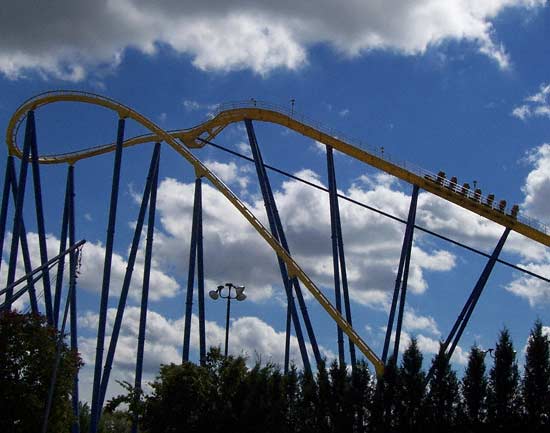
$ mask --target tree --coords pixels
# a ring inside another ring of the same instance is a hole
[[[0,431],[16,433],[36,432],[41,431],[50,384],[60,335],[56,329],[48,325],[45,318],[41,315],[23,314],[13,311],[0,313]],[[82,364],[81,358],[62,341],[60,348],[60,359],[52,404],[48,421],[48,432],[69,431],[73,420],[71,397],[74,378]]]
[[[526,351],[524,379],[523,380],[523,392],[524,404],[528,427],[530,432],[547,431],[550,426],[549,422],[550,412],[550,349],[548,337],[544,335],[541,321],[537,319],[530,335]]]
[[[352,371],[351,380],[351,405],[353,408],[355,423],[353,431],[357,433],[365,432],[367,427],[367,421],[371,415],[374,392],[373,386],[374,382],[367,364],[364,360],[359,360]]]
[[[384,369],[383,375],[378,379],[372,405],[369,422],[372,431],[378,433],[392,432],[396,430],[396,423],[395,419],[396,409],[396,401],[398,381],[398,370],[395,357],[391,356]]]
[[[482,430],[482,426],[486,419],[487,405],[487,388],[488,384],[486,375],[485,356],[485,352],[476,346],[473,346],[470,351],[466,370],[462,380],[463,412],[465,423],[472,431],[477,432]]]
[[[320,423],[318,416],[318,414],[323,411],[319,409],[319,399],[318,386],[313,375],[308,372],[301,372],[299,376],[299,393],[296,406],[296,422],[295,427],[297,432],[304,433],[313,433],[321,430],[318,427]]]
[[[317,380],[317,403],[315,409],[315,415],[316,431],[322,433],[327,433],[331,431],[331,421],[330,412],[332,403],[331,398],[331,389],[329,376],[324,361],[318,365]]]
[[[446,432],[453,431],[456,425],[459,397],[458,393],[459,389],[456,374],[452,369],[447,355],[442,344],[441,345],[438,353],[434,358],[432,362],[433,373],[426,401],[426,405],[427,421],[429,425],[429,431],[438,432]]]
[[[334,359],[329,371],[330,383],[330,404],[329,404],[331,420],[331,428],[333,432],[352,432],[354,420],[353,403],[351,396],[351,376],[349,375],[345,364],[340,364]]]
[[[504,432],[516,432],[520,421],[520,409],[519,376],[515,350],[508,330],[505,327],[500,333],[498,342],[496,343],[494,365],[490,372],[488,402],[488,416],[489,422],[493,431]]]
[[[423,419],[423,406],[425,394],[426,380],[426,376],[422,369],[423,357],[418,347],[416,338],[412,338],[409,345],[403,354],[402,364],[399,370],[397,392],[398,390],[396,409],[400,432],[413,432],[421,430],[421,423]]]
[[[142,425],[148,433],[179,432],[191,432],[214,431],[209,427],[216,426],[216,420],[211,418],[210,413],[211,409],[210,398],[213,392],[213,382],[207,370],[191,363],[186,362],[181,365],[170,364],[161,366],[159,375],[152,384],[153,394],[145,398],[145,405]]]

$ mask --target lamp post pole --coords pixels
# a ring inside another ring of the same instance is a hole
[[[219,285],[216,290],[211,290],[208,295],[214,300],[221,298],[227,300],[226,317],[225,347],[224,352],[225,357],[229,356],[228,355],[229,324],[230,310],[231,300],[234,299],[238,301],[243,301],[246,299],[246,295],[243,293],[246,287],[242,286],[236,286],[231,283],[227,283],[224,285]],[[225,295],[221,292],[225,289],[227,289],[227,295]],[[232,296],[232,289],[236,290],[235,291],[235,296]]]
[[[230,309],[231,299],[231,286],[229,289],[229,294],[227,297],[227,304],[226,319],[226,323],[225,344],[225,349],[224,354],[226,358],[228,355],[228,348],[229,328]]]

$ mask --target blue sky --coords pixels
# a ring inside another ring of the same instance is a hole
[[[149,3],[133,0],[96,3],[60,1],[46,8],[22,1],[4,8],[0,21],[0,122],[5,128],[14,109],[27,98],[47,90],[66,88],[102,93],[132,107],[167,129],[191,127],[207,119],[219,103],[253,98],[288,106],[294,98],[296,111],[376,147],[384,147],[384,153],[435,172],[442,170],[512,203],[518,203],[524,213],[548,223],[550,178],[550,11],[543,0],[345,2],[346,6],[326,1],[315,3],[225,1]],[[219,194],[206,183],[204,190],[206,279],[208,289],[227,281],[246,285],[249,299],[233,308],[230,351],[282,362],[286,311],[274,254]],[[167,147],[162,152],[154,270],[149,318],[146,379],[152,378],[160,363],[177,362],[180,358],[194,175],[190,166]],[[348,203],[340,202],[355,329],[380,354],[390,297],[394,282],[404,227]],[[428,360],[448,332],[484,265],[484,259],[424,234],[415,233],[405,334],[416,335]],[[88,399],[95,346],[99,292],[113,156],[109,155],[76,164],[77,237],[87,239],[79,282],[80,346],[86,365],[82,373],[82,399]],[[503,325],[510,327],[520,358],[530,328],[537,317],[549,326],[550,287],[497,264],[453,361],[461,372],[469,347],[475,342],[489,349]],[[270,172],[289,242],[298,262],[329,297],[333,300],[328,196]],[[40,152],[56,153],[113,141],[117,129],[114,114],[73,104],[58,104],[36,112]],[[337,185],[342,193],[403,218],[407,212],[412,187],[336,152]],[[255,123],[265,162],[326,186],[326,161],[323,149],[314,142],[277,126]],[[110,304],[116,305],[152,146],[147,145],[125,151]],[[490,253],[504,229],[421,191],[417,223]],[[211,148],[196,150],[196,155],[216,172],[264,222],[265,213],[252,164]],[[132,381],[138,317],[139,278],[134,278],[113,377]],[[46,207],[46,226],[52,255],[57,248],[66,167],[49,166],[42,169]],[[509,239],[502,257],[550,277],[550,255],[547,249],[516,234]],[[336,354],[336,327],[313,299],[307,300],[318,339],[327,357]],[[207,300],[208,344],[223,342],[224,305]],[[235,125],[223,132],[215,141],[238,152],[249,152],[243,125]],[[32,233],[35,227],[31,194],[27,195],[26,224]],[[128,123],[127,137],[144,132],[139,126]],[[31,234],[34,262],[38,263],[36,235]],[[196,358],[198,337],[192,338],[192,356]],[[293,342],[293,358],[299,363],[299,351]]]

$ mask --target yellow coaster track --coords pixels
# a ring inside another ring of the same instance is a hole
[[[534,219],[522,215],[514,216],[507,214],[497,206],[497,202],[481,195],[465,194],[457,184],[408,163],[392,161],[376,149],[369,149],[361,144],[355,145],[335,131],[328,130],[321,125],[283,107],[251,100],[244,102],[225,104],[219,107],[217,114],[211,119],[193,128],[183,130],[171,131],[170,135],[192,148],[204,146],[204,140],[211,140],[230,124],[240,122],[247,119],[267,122],[280,125],[332,147],[349,156],[386,172],[398,178],[415,185],[461,207],[510,229],[546,246],[550,246],[550,230],[548,226]],[[57,91],[39,95],[25,102],[14,114],[9,122],[6,139],[10,154],[20,157],[21,153],[15,138],[20,123],[30,107],[36,107],[57,101],[89,102],[93,100],[102,100],[101,104],[117,111],[123,117],[128,108],[113,100],[97,95],[81,92]],[[79,160],[114,151],[114,143],[104,145],[66,154],[41,156],[39,161],[43,164],[74,163]],[[156,141],[163,138],[154,133],[131,138],[124,142],[125,147]]]
[[[330,130],[285,108],[252,100],[220,106],[216,115],[209,120],[193,128],[167,132],[139,113],[116,101],[96,94],[73,91],[54,91],[35,96],[24,103],[17,109],[10,120],[6,134],[6,141],[9,153],[20,158],[22,154],[16,140],[17,132],[28,111],[53,103],[65,101],[97,105],[116,111],[120,117],[131,118],[148,129],[151,133],[124,140],[124,147],[159,141],[164,141],[193,165],[197,175],[207,178],[240,212],[286,264],[291,276],[295,276],[301,281],[338,325],[373,364],[378,374],[383,372],[383,363],[342,316],[280,244],[227,186],[187,149],[201,147],[218,135],[228,125],[248,119],[278,124],[312,139],[328,145],[349,156],[372,166],[434,194],[448,201],[508,228],[546,246],[550,246],[550,233],[548,227],[535,220],[521,216],[507,214],[489,198],[466,193],[455,183],[409,164],[392,161],[377,149],[367,149],[361,144],[355,145],[341,134]],[[112,143],[68,153],[39,156],[40,164],[73,164],[78,161],[114,151],[116,146]]]
[[[230,202],[248,221],[287,265],[289,276],[298,278],[336,323],[365,356],[374,365],[377,375],[381,375],[384,368],[383,364],[379,358],[352,327],[343,317],[301,268],[279,243],[237,196],[212,172],[184,146],[178,141],[177,137],[165,131],[150,120],[128,107],[116,101],[97,95],[82,92],[58,91],[39,95],[27,101],[16,110],[9,123],[7,133],[7,143],[10,154],[21,157],[21,153],[15,141],[18,126],[24,119],[28,111],[56,102],[69,101],[90,104],[104,107],[117,112],[120,117],[132,119],[149,130],[151,134],[146,141],[164,141],[183,157],[194,167],[196,175],[207,178]],[[98,148],[94,148],[70,154],[44,157],[39,158],[41,163],[73,163],[82,159],[88,158],[114,150],[114,146],[109,145]],[[128,146],[138,143],[128,140],[124,145]]]

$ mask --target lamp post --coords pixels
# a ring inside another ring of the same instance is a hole
[[[227,300],[226,321],[225,348],[225,357],[227,357],[228,353],[229,322],[230,312],[230,308],[231,300],[234,299],[238,301],[243,301],[246,299],[246,295],[243,293],[246,287],[242,286],[236,286],[231,283],[227,283],[224,285],[219,285],[216,290],[211,290],[208,295],[214,300],[221,298]],[[224,295],[223,292],[225,288],[228,294]],[[236,295],[232,296],[232,288],[235,292]]]

